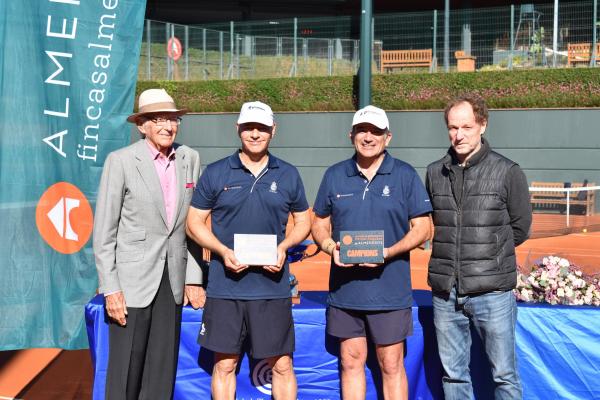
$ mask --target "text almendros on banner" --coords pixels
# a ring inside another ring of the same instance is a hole
[[[95,50],[92,60],[94,67],[89,77],[90,89],[87,94],[89,105],[85,110],[85,116],[87,122],[83,131],[83,137],[78,139],[76,153],[77,157],[83,160],[96,161],[100,128],[99,120],[102,115],[102,104],[105,98],[105,86],[109,79],[109,72],[112,44],[117,18],[115,10],[118,6],[120,0],[102,0],[103,9],[114,12],[103,14],[98,18],[97,43],[93,42],[87,43],[87,48]],[[50,12],[47,18],[46,36],[67,40],[75,40],[77,36],[78,18],[74,16],[70,19],[62,18],[62,25],[59,18],[54,20]],[[60,75],[65,69],[59,58],[64,62],[74,57],[73,52],[64,52],[45,50],[46,54],[54,64],[56,68],[44,82],[49,85],[54,85],[70,87],[70,80],[61,80]],[[63,137],[69,133],[68,129],[53,133],[42,140],[65,159],[68,155],[63,146]],[[63,110],[52,110],[44,109],[44,114],[51,117],[68,119],[70,115],[70,95],[66,93]],[[47,0],[51,3],[61,3],[80,8],[80,0]]]

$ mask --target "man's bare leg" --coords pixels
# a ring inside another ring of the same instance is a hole
[[[387,345],[377,345],[376,348],[378,362],[381,370],[383,383],[383,391],[385,400],[408,400],[408,382],[403,360],[404,354],[404,342]]]
[[[236,371],[239,355],[233,354],[215,353],[215,361],[213,369],[211,384],[212,398],[215,400],[232,400],[235,398],[236,384]]]
[[[279,400],[297,400],[297,383],[295,374],[293,368],[293,364],[292,357],[288,354],[284,355],[278,356],[267,359],[272,371],[272,390],[273,398]]]
[[[367,342],[365,337],[356,337],[358,338],[340,339],[340,348],[341,380],[342,398],[345,400],[364,400],[366,396],[366,388],[365,365],[367,357]]]

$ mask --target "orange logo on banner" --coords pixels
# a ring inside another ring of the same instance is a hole
[[[65,254],[71,254],[79,251],[89,239],[93,229],[93,213],[87,198],[76,186],[66,182],[58,182],[47,189],[40,199],[36,208],[36,224],[42,238],[57,252]]]
[[[345,235],[342,239],[342,243],[346,245],[350,245],[351,244],[353,240],[352,241],[352,236],[348,235]]]

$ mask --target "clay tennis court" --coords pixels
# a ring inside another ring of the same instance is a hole
[[[531,238],[517,248],[517,258],[519,265],[529,265],[541,257],[548,255],[558,255],[566,258],[581,268],[585,274],[600,274],[600,216],[570,216],[569,226],[566,226],[566,216],[555,214],[534,214]],[[318,252],[315,256],[291,264],[291,271],[298,278],[300,291],[324,291],[328,290],[329,266],[329,256],[322,252]],[[411,272],[413,289],[430,289],[426,282],[428,261],[431,254],[430,250],[416,249],[411,252]],[[316,249],[316,245],[309,245],[306,254],[312,254]]]

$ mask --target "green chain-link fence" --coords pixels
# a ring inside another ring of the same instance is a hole
[[[139,70],[139,79],[196,80],[268,78],[298,76],[353,75],[358,71],[360,22],[357,17],[304,18],[264,21],[228,22],[198,26],[187,26],[146,20]],[[559,3],[555,34],[555,12],[552,4],[532,4],[487,8],[450,10],[447,19],[444,10],[376,15],[373,20],[374,39],[371,65],[374,72],[379,72],[382,51],[432,49],[431,66],[424,71],[438,72],[455,71],[459,62],[456,52],[460,50],[476,70],[578,66],[594,66],[596,59],[593,55],[594,28],[598,28],[594,14],[594,1],[586,0]],[[183,48],[181,58],[176,62],[167,56],[167,43],[172,36],[178,38]],[[578,53],[573,53],[569,64],[569,45],[583,44]],[[412,71],[418,68],[397,68],[392,72]],[[447,22],[449,35],[444,34]]]

